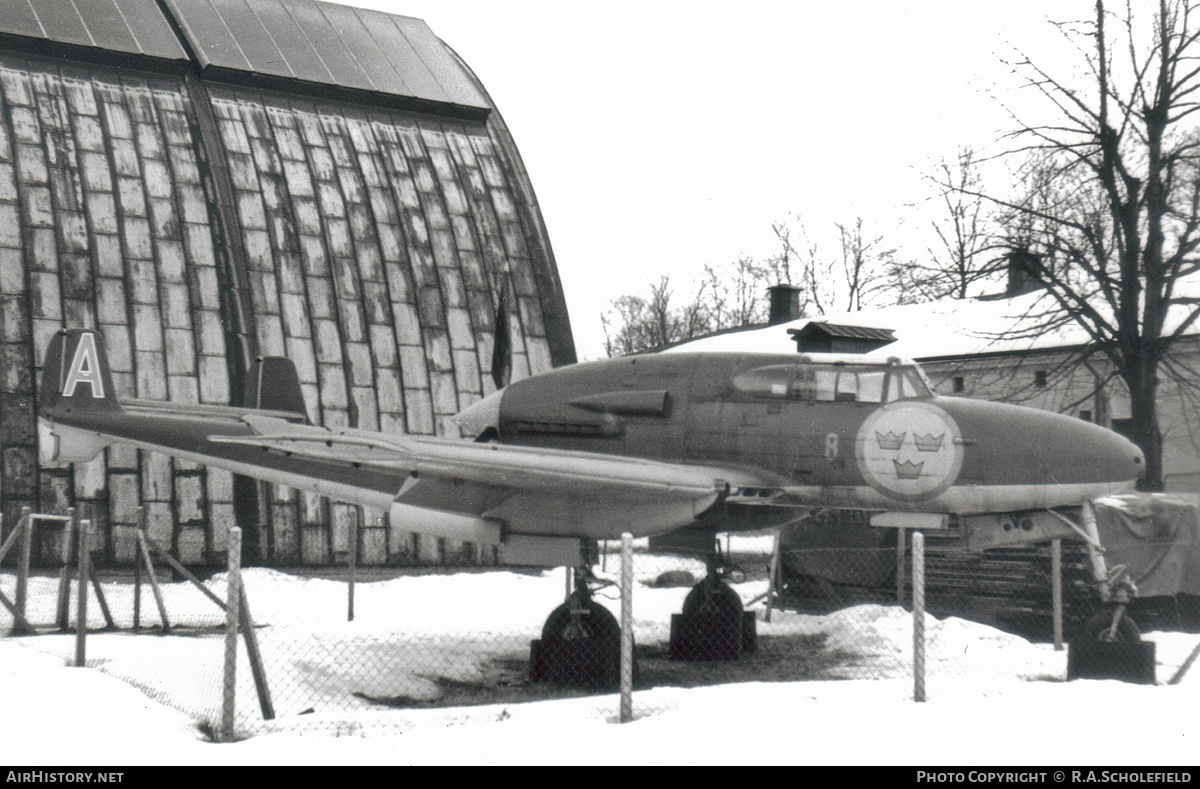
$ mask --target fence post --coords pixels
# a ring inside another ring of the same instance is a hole
[[[66,631],[69,627],[71,560],[72,549],[76,546],[76,534],[78,527],[76,509],[72,507],[67,510],[67,520],[63,528],[61,559],[63,563],[59,571],[59,580],[56,607],[56,625],[61,631]]]
[[[241,592],[240,562],[242,530],[235,526],[230,529],[228,540],[228,570],[226,612],[226,629],[224,659],[224,674],[221,724],[219,731],[219,739],[226,742],[233,738],[235,718],[237,645]]]
[[[632,533],[624,532],[621,537],[621,632],[620,683],[620,723],[632,721],[633,648],[632,609],[633,574],[632,567]]]
[[[902,606],[905,598],[904,594],[905,574],[905,528],[896,528],[897,542],[896,567],[896,595],[897,603]]]
[[[15,594],[15,604],[23,619],[27,619],[27,589],[31,562],[32,544],[32,529],[33,521],[30,507],[23,507],[21,511],[21,518],[18,524],[20,532],[18,551],[18,567]]]
[[[924,579],[924,543],[923,534],[919,531],[912,534],[912,583],[913,641],[914,701],[926,702],[925,673],[925,644],[924,611],[925,596]]]
[[[140,536],[145,524],[145,507],[140,505],[137,509],[137,524],[136,529],[139,536],[135,540],[134,575],[133,626],[136,631],[141,628],[141,579],[143,556],[143,544]]]
[[[84,667],[86,660],[87,602],[88,595],[87,586],[90,571],[90,535],[91,519],[83,519],[80,523],[77,561],[78,565],[75,666]]]
[[[4,593],[0,590],[0,602],[13,616],[14,621],[11,633],[16,634],[33,632],[32,628],[28,623],[15,601],[10,601]],[[21,537],[22,526],[20,521],[17,526],[0,545],[0,560],[2,560]],[[0,525],[2,525],[2,515],[0,515]]]
[[[1062,550],[1061,539],[1057,538],[1051,541],[1052,602],[1054,647],[1056,651],[1063,651],[1063,607],[1062,566]]]

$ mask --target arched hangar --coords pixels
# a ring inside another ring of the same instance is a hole
[[[143,506],[150,535],[192,564],[217,560],[233,522],[245,529],[250,559],[278,565],[341,562],[350,546],[352,508],[127,447],[112,447],[89,463],[60,466],[40,456],[35,408],[38,368],[51,335],[64,325],[101,328],[121,396],[198,403],[239,403],[249,362],[259,355],[287,355],[296,363],[310,416],[326,424],[430,434],[454,430],[448,417],[494,388],[507,375],[517,378],[574,361],[574,348],[556,265],[531,185],[505,124],[469,67],[420,20],[308,0],[0,0],[0,486],[6,528],[24,508],[57,513],[72,505],[93,522],[107,561],[130,560],[139,508]],[[480,559],[473,546],[416,538],[367,512],[359,538],[359,561],[377,564]]]

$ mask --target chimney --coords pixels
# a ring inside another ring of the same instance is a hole
[[[1021,295],[1037,289],[1039,285],[1032,273],[1039,266],[1039,257],[1026,249],[1019,248],[1012,251],[1007,255],[1007,284],[1005,296],[1010,297]]]
[[[768,323],[772,325],[793,321],[801,317],[800,312],[800,288],[789,284],[779,284],[768,288],[770,303],[770,307]]]

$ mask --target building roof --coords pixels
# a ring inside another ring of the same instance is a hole
[[[203,71],[213,69],[268,75],[351,89],[406,96],[444,104],[487,109],[490,105],[460,64],[422,20],[312,0],[165,0],[187,37]]]
[[[917,359],[1024,353],[1082,346],[1091,339],[1082,327],[1073,322],[1049,328],[1044,327],[1042,318],[1053,308],[1045,291],[1036,291],[1007,298],[949,299],[921,304],[901,305],[801,319],[771,326],[709,336],[672,347],[667,352],[741,352],[796,353],[793,335],[812,323],[855,326],[865,329],[892,329],[897,341],[868,352],[867,356],[896,356]],[[1200,275],[1178,282],[1174,296],[1200,297]],[[1164,331],[1172,332],[1184,319],[1188,311],[1181,308],[1170,313]]]
[[[833,337],[861,340],[895,341],[895,334],[889,329],[884,329],[850,325],[845,325],[813,320],[807,323],[802,329],[789,329],[789,333],[796,339],[800,334],[811,333],[820,333]]]
[[[492,106],[461,60],[419,19],[313,0],[166,0],[162,6],[155,0],[0,0],[0,35],[32,45],[63,45],[88,51],[179,62],[193,61],[206,77],[260,82],[267,87],[279,79],[404,99],[427,111],[449,108],[457,114],[485,120]]]
[[[187,60],[187,53],[176,37],[154,0],[0,0],[0,32],[14,36],[100,50],[104,50],[169,60]]]

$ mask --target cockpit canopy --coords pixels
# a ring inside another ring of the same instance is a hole
[[[769,365],[741,373],[733,379],[733,389],[737,395],[753,398],[785,399],[813,402],[852,402],[877,404],[931,396],[931,388],[921,369],[914,363],[891,359],[885,362],[828,362],[803,358],[798,363]]]

